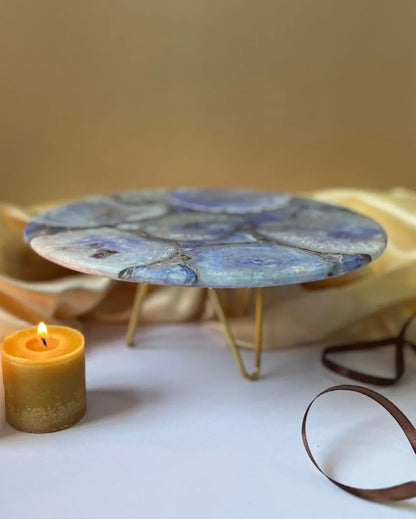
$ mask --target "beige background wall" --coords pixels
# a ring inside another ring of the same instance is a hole
[[[53,0],[6,0],[0,6],[0,200],[28,203],[98,192],[158,185],[185,185],[244,186],[272,189],[298,190],[341,185],[383,188],[399,184],[416,188],[416,1],[388,0],[72,0],[64,3]]]

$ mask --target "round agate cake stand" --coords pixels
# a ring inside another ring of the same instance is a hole
[[[105,196],[96,196],[57,207],[36,216],[25,228],[25,239],[38,254],[61,265],[80,272],[138,283],[126,339],[128,345],[132,343],[142,304],[149,284],[197,287],[206,287],[216,313],[224,328],[228,343],[242,375],[252,381],[259,377],[262,346],[262,287],[310,282],[344,274],[366,265],[379,256],[386,246],[386,235],[382,227],[373,220],[344,208],[283,193],[182,188],[174,190],[163,189],[126,192]],[[218,293],[221,288],[256,288],[255,320],[256,334],[254,371],[250,374],[245,368]]]

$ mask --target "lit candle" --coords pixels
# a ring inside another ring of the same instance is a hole
[[[18,331],[8,336],[3,342],[1,351],[5,399],[6,421],[17,429],[27,432],[40,433],[56,431],[69,427],[83,417],[86,407],[84,348],[84,336],[76,330],[61,326],[50,326],[48,330],[41,322],[38,327],[33,327]]]

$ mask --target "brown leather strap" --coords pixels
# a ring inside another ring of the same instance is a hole
[[[309,405],[303,418],[302,427],[302,437],[304,446],[309,457],[317,469],[330,481],[343,490],[351,494],[364,499],[375,502],[381,502],[396,501],[416,497],[416,481],[411,481],[394,486],[376,489],[365,489],[346,485],[337,481],[326,474],[321,468],[313,456],[307,439],[306,426],[308,415],[311,407],[316,400],[321,396],[327,393],[335,391],[350,391],[362,394],[375,401],[388,411],[398,424],[412,447],[413,450],[416,454],[416,430],[412,424],[404,414],[388,399],[375,391],[365,387],[353,385],[337,385],[329,388],[323,391],[316,396]]]
[[[331,346],[324,349],[322,355],[321,360],[326,367],[338,374],[362,382],[382,386],[392,385],[401,378],[405,370],[404,355],[404,349],[406,345],[411,346],[416,352],[416,345],[406,339],[406,333],[411,323],[416,316],[415,314],[408,318],[402,327],[398,336],[377,340]],[[375,349],[381,347],[393,347],[395,351],[395,371],[393,376],[389,377],[384,377],[358,371],[341,365],[330,358],[330,355],[351,351],[359,351]]]

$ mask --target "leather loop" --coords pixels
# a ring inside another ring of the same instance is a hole
[[[383,386],[391,385],[398,381],[402,376],[405,370],[404,351],[405,346],[408,345],[416,352],[416,345],[406,339],[406,333],[411,323],[416,318],[415,314],[408,318],[402,327],[398,336],[377,340],[344,344],[340,345],[330,346],[323,350],[321,359],[323,364],[329,369],[345,377],[356,380],[360,382]],[[379,348],[384,348],[387,347],[393,347],[395,351],[395,371],[393,376],[389,377],[378,376],[348,368],[334,361],[330,356],[336,354],[345,352],[369,350]]]
[[[416,481],[411,481],[389,487],[374,489],[367,489],[346,485],[337,481],[326,474],[316,461],[311,451],[307,437],[306,427],[308,415],[312,405],[318,398],[327,393],[338,391],[350,391],[359,393],[371,399],[386,409],[399,425],[416,455],[416,429],[405,415],[392,402],[382,395],[375,391],[365,387],[353,385],[339,385],[328,388],[317,395],[308,406],[304,415],[302,423],[302,440],[307,453],[310,459],[317,469],[331,482],[343,490],[355,496],[374,502],[382,502],[397,501],[416,497]]]

